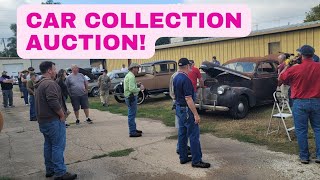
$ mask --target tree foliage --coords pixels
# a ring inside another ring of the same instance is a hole
[[[309,12],[306,12],[306,17],[304,21],[305,22],[309,22],[316,21],[320,20],[320,4],[312,8],[311,9]]]
[[[42,2],[42,4],[62,4],[59,2],[55,2],[52,0],[47,0],[46,2]]]

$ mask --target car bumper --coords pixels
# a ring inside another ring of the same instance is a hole
[[[199,110],[204,110],[219,111],[229,111],[229,108],[224,106],[207,105],[205,105],[195,104],[196,108],[201,109]]]

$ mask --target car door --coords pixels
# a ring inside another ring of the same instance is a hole
[[[267,103],[270,101],[273,101],[273,94],[277,87],[277,76],[278,78],[276,63],[275,63],[271,61],[263,61],[258,64],[253,82],[253,88],[255,92],[257,101],[258,104],[262,104]]]
[[[172,63],[165,63],[161,64],[155,64],[155,81],[157,82],[156,85],[156,89],[168,89],[169,87],[170,80],[172,73],[170,73],[170,69],[172,69],[171,64],[174,64]]]

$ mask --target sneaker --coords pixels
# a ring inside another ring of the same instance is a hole
[[[197,168],[208,168],[212,165],[210,163],[206,163],[201,161],[195,164],[192,164],[192,167]]]
[[[130,134],[129,137],[141,137],[143,135],[140,133],[136,133],[134,134]]]
[[[37,118],[31,118],[30,121],[37,121]]]
[[[12,105],[10,106],[9,104],[9,108],[14,108],[16,106]]]
[[[320,164],[320,159],[316,159],[315,161],[316,163]]]
[[[21,96],[21,98],[24,98],[24,96]]]
[[[45,177],[48,178],[55,176],[54,175],[54,173],[46,173]]]
[[[144,133],[140,130],[136,130],[136,132],[141,134]]]
[[[25,106],[29,106],[29,104],[25,104]]]
[[[306,160],[300,159],[300,162],[303,164],[309,164],[310,160]]]
[[[80,124],[80,120],[77,119],[76,121],[76,125],[79,125]]]
[[[53,180],[73,180],[77,178],[77,174],[73,174],[67,172],[62,176],[53,178],[55,179]]]
[[[86,121],[88,124],[92,124],[94,122],[89,118],[88,117]]]
[[[184,161],[180,160],[180,164],[185,164],[192,161],[192,157],[188,157],[187,160]]]
[[[71,125],[67,123],[64,125],[66,125],[66,129],[67,128]]]

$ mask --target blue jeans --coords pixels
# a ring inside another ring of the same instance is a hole
[[[3,105],[4,107],[8,107],[8,105],[11,106],[13,106],[13,93],[12,89],[10,90],[2,90],[3,98]]]
[[[46,173],[54,173],[55,176],[61,176],[65,174],[66,172],[66,166],[64,162],[64,153],[66,142],[66,128],[65,123],[57,119],[47,123],[41,124],[39,124],[40,131],[44,136],[44,156],[46,169]]]
[[[128,107],[128,118],[129,134],[131,135],[136,134],[136,125],[135,121],[137,110],[137,98],[136,95],[134,101],[130,103],[128,98],[125,98],[125,101]]]
[[[310,156],[308,145],[308,119],[310,119],[310,123],[315,135],[316,151],[316,155],[317,159],[320,159],[320,99],[295,99],[293,102],[293,113],[295,128],[295,132],[296,134],[299,147],[300,155],[300,159],[304,160],[308,160]]]
[[[25,104],[29,104],[28,99],[28,91],[26,87],[22,86],[21,89],[22,94],[23,92],[24,100]]]
[[[35,118],[36,118],[35,102],[35,100],[34,95],[29,95],[30,110],[30,120],[34,119]]]
[[[186,161],[188,157],[188,152],[187,148],[188,138],[189,136],[192,158],[192,163],[195,164],[201,161],[202,161],[202,155],[200,141],[200,132],[199,125],[195,123],[194,115],[188,107],[180,107],[178,104],[176,107],[176,113],[179,118],[179,122],[178,139],[179,147],[180,161]]]

